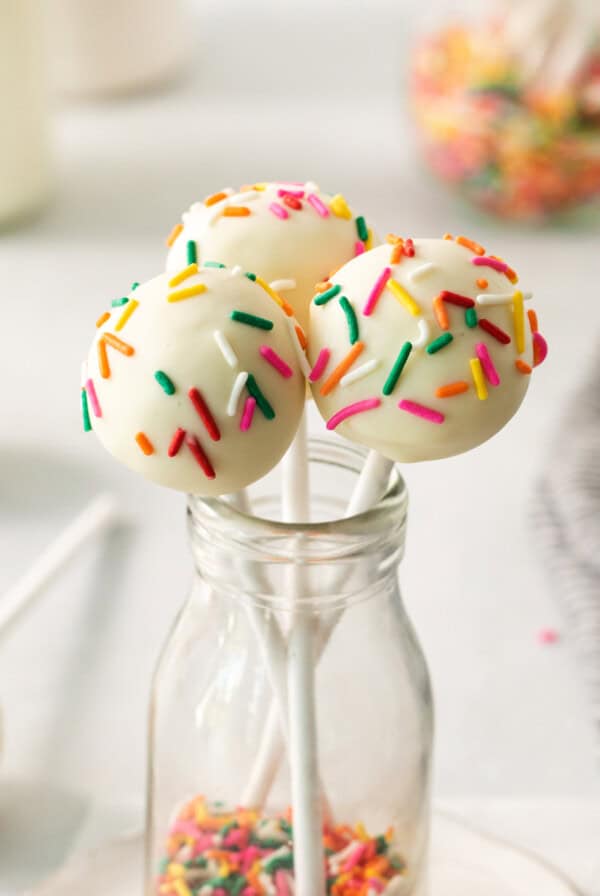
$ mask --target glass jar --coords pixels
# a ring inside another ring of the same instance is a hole
[[[153,688],[150,724],[146,875],[147,893],[169,896],[285,896],[294,892],[291,848],[293,841],[292,792],[285,740],[285,694],[278,686],[277,652],[263,635],[267,630],[283,648],[295,619],[310,619],[317,634],[317,663],[314,681],[319,775],[323,791],[323,833],[327,892],[333,896],[424,895],[429,825],[429,789],[432,742],[432,702],[426,663],[399,594],[397,570],[404,548],[408,493],[399,474],[394,470],[385,493],[373,510],[347,519],[341,518],[354,481],[364,462],[364,452],[345,444],[310,440],[310,468],[313,499],[311,524],[288,524],[276,521],[280,490],[276,472],[253,489],[251,500],[256,515],[246,515],[226,500],[191,498],[188,505],[189,530],[196,571],[189,599],[181,611],[159,662]],[[303,590],[292,602],[288,590],[290,567],[302,568]]]

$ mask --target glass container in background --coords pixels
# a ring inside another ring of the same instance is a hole
[[[432,742],[432,702],[425,660],[401,600],[396,573],[404,548],[407,502],[405,485],[396,471],[382,500],[371,511],[349,519],[339,519],[365,456],[356,448],[316,440],[311,443],[311,476],[315,522],[299,526],[271,521],[279,504],[279,491],[269,476],[264,493],[252,502],[257,516],[244,515],[222,500],[191,498],[188,507],[189,529],[196,570],[191,592],[165,648],[155,678],[151,708],[146,869],[147,894],[291,894],[293,826],[289,769],[269,678],[252,621],[252,612],[275,617],[286,632],[292,613],[308,613],[321,633],[329,620],[339,620],[322,652],[315,679],[320,776],[329,801],[324,829],[328,892],[336,896],[353,893],[367,881],[369,892],[417,896],[425,895],[429,818],[429,789]],[[292,608],[285,592],[287,573],[292,564],[301,563],[306,583],[304,595]],[[272,749],[273,720],[279,754]]]
[[[70,95],[97,96],[133,92],[163,85],[179,73],[185,59],[185,18],[182,0],[58,0],[47,0],[48,28],[52,55],[53,81],[62,93]]]
[[[41,207],[49,195],[51,183],[51,169],[48,128],[48,107],[46,94],[45,61],[38,3],[33,0],[0,0],[0,109],[3,124],[0,140],[0,227],[9,227],[15,222],[30,215]]]

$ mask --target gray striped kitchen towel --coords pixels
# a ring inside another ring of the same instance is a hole
[[[536,538],[542,553],[550,585],[568,621],[570,639],[579,657],[583,674],[590,689],[595,722],[600,725],[600,363],[595,363],[584,383],[572,397],[561,421],[560,430],[553,445],[553,456],[538,484],[533,509]]]

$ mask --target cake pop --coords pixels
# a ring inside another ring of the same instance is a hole
[[[204,201],[194,203],[168,238],[169,250],[166,270],[175,271],[192,262],[216,261],[231,265],[242,265],[245,270],[253,271],[285,293],[301,325],[306,327],[308,319],[308,307],[316,282],[325,279],[337,268],[372,245],[373,237],[364,217],[355,215],[342,195],[322,192],[312,181],[300,184],[280,183],[260,183],[242,187],[238,193],[229,188],[207,197]]]
[[[254,274],[222,267],[200,267],[195,262],[174,274],[163,274],[133,289],[128,296],[114,300],[111,309],[100,317],[86,366],[82,394],[85,428],[92,428],[109,452],[131,469],[160,484],[191,493],[212,496],[236,491],[262,477],[277,464],[293,439],[304,408],[305,384],[301,363],[305,363],[301,342],[305,338],[286,303],[269,287],[256,282]]]
[[[377,451],[389,459],[405,462],[437,459],[462,453],[484,442],[500,430],[516,412],[527,390],[532,368],[546,356],[546,344],[538,330],[535,312],[526,310],[525,303],[530,296],[519,289],[517,276],[503,260],[486,252],[481,246],[464,237],[453,238],[408,240],[390,236],[390,244],[376,248],[342,267],[314,298],[311,307],[310,342],[311,382],[314,399],[329,428]]]

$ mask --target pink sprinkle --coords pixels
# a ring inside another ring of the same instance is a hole
[[[276,202],[272,202],[269,206],[270,211],[279,218],[283,220],[288,218],[289,214],[283,206]]]
[[[328,348],[322,348],[308,378],[312,382],[318,381],[323,374],[328,363],[331,353]]]
[[[368,878],[368,884],[370,889],[374,889],[377,893],[381,893],[385,888],[384,883],[380,880],[376,878]]]
[[[246,886],[242,891],[242,892],[241,896],[257,896],[257,894],[254,888],[250,886]]]
[[[277,195],[280,197],[288,196],[292,196],[296,198],[303,198],[305,194],[304,190],[292,190],[281,188],[277,190]]]
[[[213,889],[213,896],[227,896],[225,889],[221,887],[220,887]]]
[[[352,870],[363,858],[366,850],[366,843],[360,843],[350,854],[347,858],[342,867],[342,871],[345,872]]]
[[[245,873],[250,869],[256,860],[260,855],[260,851],[256,846],[252,845],[245,850],[242,855],[242,872]]]
[[[357,240],[355,244],[355,257],[364,253],[365,251],[365,245],[363,241],[361,240]]]
[[[380,398],[371,398],[362,400],[354,403],[343,408],[335,414],[327,421],[326,428],[331,431],[348,418],[354,415],[379,407],[381,403]]]
[[[539,631],[538,635],[538,639],[540,643],[545,644],[552,644],[556,643],[559,639],[559,633],[555,629],[549,628],[544,628]]]
[[[548,345],[545,338],[537,331],[532,334],[532,339],[534,350],[534,366],[539,366],[546,359],[548,352]]]
[[[399,408],[432,423],[439,424],[443,423],[445,419],[444,415],[439,412],[418,403],[408,400],[402,399],[398,405]]]
[[[283,869],[278,869],[275,873],[275,885],[277,896],[291,896],[287,875]]]
[[[222,844],[227,847],[230,846],[236,846],[241,849],[243,849],[247,846],[249,834],[247,829],[243,828],[233,828],[227,835]]]
[[[250,428],[252,421],[256,404],[256,399],[251,396],[249,396],[246,400],[240,424],[240,430],[244,432]]]
[[[489,267],[501,273],[506,273],[508,270],[508,265],[501,261],[500,260],[484,256],[476,256],[471,259],[472,263],[477,266],[484,266]]]
[[[293,370],[272,348],[266,345],[262,345],[259,349],[260,354],[267,362],[273,366],[282,377],[289,378],[293,375]]]
[[[375,306],[385,287],[387,282],[391,276],[392,272],[390,267],[385,267],[377,279],[368,297],[362,312],[364,316],[370,316],[374,310]]]
[[[320,216],[324,218],[329,216],[330,213],[329,210],[322,201],[315,193],[307,195],[307,201],[315,210]]]
[[[475,351],[480,361],[485,376],[491,386],[498,386],[500,383],[500,378],[491,358],[487,346],[483,343],[478,343],[475,347]]]
[[[93,382],[91,379],[88,379],[86,383],[86,389],[94,415],[97,417],[102,417],[102,413]]]

